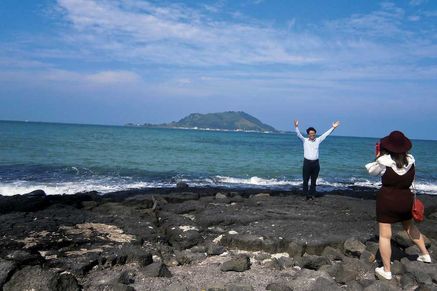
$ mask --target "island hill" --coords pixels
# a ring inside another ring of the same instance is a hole
[[[229,112],[203,114],[197,113],[193,113],[176,122],[160,124],[150,124],[146,123],[143,125],[127,124],[127,126],[141,126],[157,128],[177,128],[192,129],[213,130],[236,131],[274,132],[278,132],[275,128],[263,123],[256,118],[242,111],[237,112],[233,111],[227,111]]]

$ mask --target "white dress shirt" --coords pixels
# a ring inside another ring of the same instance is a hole
[[[298,138],[303,142],[304,150],[304,158],[310,160],[317,160],[319,157],[319,144],[329,135],[333,132],[334,128],[335,127],[332,127],[327,131],[325,133],[318,137],[313,140],[311,140],[308,138],[303,137],[298,128],[299,127],[295,127],[295,130]]]

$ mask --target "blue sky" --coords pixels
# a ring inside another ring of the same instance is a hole
[[[244,111],[281,130],[290,129],[293,118],[299,118],[302,127],[313,125],[321,131],[328,128],[336,118],[343,122],[336,134],[359,136],[382,136],[397,128],[413,138],[437,139],[437,1],[428,0],[394,1],[341,0],[337,1],[243,0],[196,1],[90,0],[1,0],[0,5],[0,119],[106,124],[143,123],[159,123],[177,120],[193,112],[207,113],[233,110]]]

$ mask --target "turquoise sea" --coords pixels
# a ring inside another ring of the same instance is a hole
[[[81,191],[95,190],[105,192],[125,189],[151,187],[174,187],[176,182],[185,181],[192,186],[257,187],[288,189],[301,186],[301,168],[303,156],[302,144],[294,133],[278,134],[170,129],[158,129],[135,127],[86,125],[1,121],[0,126],[0,195],[10,195],[24,193],[40,188],[50,194],[75,193]],[[368,175],[363,165],[373,160],[376,138],[341,137],[334,134],[321,143],[320,152],[321,171],[318,182],[320,191],[343,189],[353,186],[379,187],[379,179]],[[417,188],[429,194],[437,194],[437,141],[413,140],[412,154],[416,157],[417,177]]]

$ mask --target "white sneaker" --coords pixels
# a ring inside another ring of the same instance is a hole
[[[417,259],[417,261],[423,262],[426,263],[431,263],[431,258],[429,254],[425,255],[419,255]]]
[[[392,278],[392,273],[390,272],[386,272],[384,269],[384,267],[378,267],[380,268],[376,268],[375,271],[376,274],[387,280],[391,280]]]

